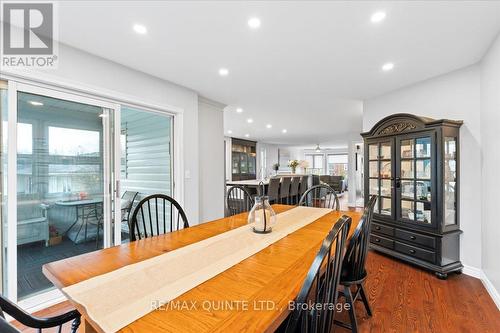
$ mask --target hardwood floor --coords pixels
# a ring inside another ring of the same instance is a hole
[[[500,332],[500,312],[482,284],[481,280],[462,274],[450,274],[447,280],[439,280],[431,273],[375,252],[370,251],[367,263],[368,276],[366,287],[373,313],[371,319],[367,316],[361,303],[356,304],[359,332],[496,332]],[[342,328],[336,328],[336,332],[350,332]],[[339,317],[344,321],[344,313]]]
[[[488,294],[480,280],[466,275],[451,274],[447,280],[439,280],[431,273],[374,252],[369,252],[367,269],[369,273],[366,285],[374,316],[368,318],[360,302],[356,306],[357,315],[360,332],[461,332],[489,332],[493,333],[500,332],[500,312]],[[47,316],[59,314],[72,308],[66,301],[36,314],[42,316]],[[347,332],[349,331],[336,326],[336,332]],[[26,328],[23,332],[36,332]],[[68,325],[63,332],[69,332]],[[344,319],[344,313],[338,319]]]

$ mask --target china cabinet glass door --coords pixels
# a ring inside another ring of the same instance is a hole
[[[239,153],[233,152],[232,155],[232,173],[234,174],[239,173],[240,168],[239,165],[239,159],[240,161]]]
[[[396,185],[398,189],[398,220],[405,222],[411,222],[418,223],[430,226],[433,222],[432,209],[433,204],[432,197],[433,190],[432,179],[432,166],[434,162],[432,147],[433,147],[433,137],[429,134],[423,134],[419,136],[409,137],[398,137],[398,175],[396,181]]]
[[[368,154],[369,162],[369,195],[376,195],[378,199],[375,208],[375,212],[382,215],[392,216],[394,211],[392,202],[393,196],[393,188],[392,184],[393,180],[392,159],[393,152],[393,140],[370,144]]]
[[[457,145],[457,137],[445,137],[444,140],[444,196],[443,203],[444,221],[445,225],[453,225],[457,223],[456,214],[457,193],[456,189],[457,185],[457,165],[456,161]]]

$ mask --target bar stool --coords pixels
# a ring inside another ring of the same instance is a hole
[[[299,194],[299,198],[303,196],[303,194],[307,191],[308,187],[308,176],[301,176],[300,179]]]
[[[290,203],[293,204],[297,204],[298,202],[299,189],[300,185],[300,181],[301,177],[297,176],[298,177],[294,177],[291,179],[290,194],[290,199],[291,197]]]
[[[280,196],[279,194],[280,199],[280,203],[282,203],[286,202],[286,204],[289,204],[290,187],[291,183],[291,177],[284,177],[281,179],[280,190]]]
[[[267,193],[268,198],[269,196],[269,202],[271,203],[275,203],[278,201],[279,197],[280,178],[270,178]]]

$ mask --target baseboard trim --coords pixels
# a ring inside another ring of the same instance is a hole
[[[480,279],[485,288],[499,310],[500,310],[500,294],[496,289],[490,280],[488,279],[483,270],[480,269],[475,267],[464,265],[464,267],[462,273]]]
[[[464,265],[462,272],[467,275],[480,279],[482,279],[483,273],[481,270],[481,269],[474,267],[466,265]]]
[[[485,288],[493,300],[499,310],[500,310],[500,294],[496,289],[492,283],[485,274],[484,271],[481,271],[481,278],[480,278]]]

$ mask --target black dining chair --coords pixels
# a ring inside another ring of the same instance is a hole
[[[279,193],[280,203],[284,203],[289,204],[290,187],[291,183],[291,177],[283,177],[281,180]]]
[[[340,283],[343,287],[341,294],[346,300],[346,304],[349,304],[348,313],[349,311],[350,325],[336,320],[335,324],[351,330],[353,332],[357,332],[358,328],[354,305],[359,296],[364,305],[367,313],[371,317],[372,313],[366,293],[364,289],[364,283],[367,277],[367,273],[365,267],[366,260],[369,243],[370,231],[374,208],[376,201],[376,196],[371,196],[364,210],[364,212],[349,242],[343,262],[342,268],[341,279]],[[351,287],[355,288],[354,293],[352,292]]]
[[[277,203],[279,199],[279,198],[280,178],[274,177],[269,179],[267,194],[270,203]]]
[[[325,239],[308,272],[305,280],[293,305],[293,310],[288,319],[285,332],[288,333],[318,333],[331,332],[335,318],[335,311],[329,306],[337,304],[338,294],[337,290],[340,280],[340,276],[345,249],[345,245],[352,219],[344,214],[335,224]]]
[[[339,200],[336,193],[334,189],[329,186],[325,184],[319,184],[321,185],[316,185],[308,189],[302,196],[299,202],[298,206],[303,206],[323,208],[328,208],[340,211],[340,205]]]
[[[235,185],[228,190],[226,198],[226,202],[227,216],[231,216],[245,212],[250,211],[254,203],[254,201],[252,197],[246,188],[242,186]]]
[[[3,333],[20,332],[5,320],[4,312],[25,326],[37,329],[40,333],[43,329],[54,328],[58,328],[58,332],[61,332],[63,324],[71,322],[71,333],[76,333],[81,321],[81,315],[76,309],[57,316],[46,318],[38,318],[26,312],[15,304],[2,295],[0,295],[0,332]]]
[[[291,179],[290,192],[289,197],[290,195],[290,203],[293,204],[297,204],[299,199],[298,197],[299,193],[300,181],[301,177],[297,176],[298,177],[294,177]]]
[[[131,217],[131,228],[130,241],[155,236],[189,227],[189,224],[185,212],[176,200],[167,195],[161,194],[153,194],[142,199],[137,205]]]

